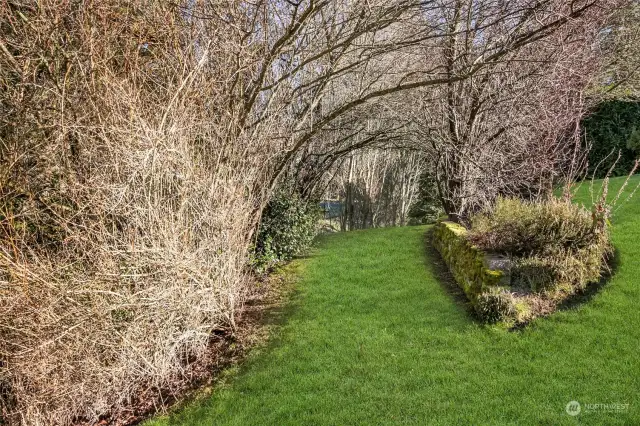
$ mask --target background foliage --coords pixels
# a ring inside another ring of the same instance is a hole
[[[585,118],[582,123],[586,140],[591,147],[589,154],[588,176],[605,177],[611,168],[611,176],[619,176],[626,175],[633,166],[634,161],[640,156],[640,100],[610,99],[599,104],[593,114]],[[616,164],[617,157],[620,152],[620,158]]]

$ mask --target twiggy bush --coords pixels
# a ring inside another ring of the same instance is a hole
[[[264,201],[255,191],[263,163],[264,138],[246,136],[235,127],[239,114],[224,96],[235,77],[230,63],[238,60],[229,46],[242,34],[207,27],[209,42],[199,42],[202,28],[190,23],[186,12],[164,2],[123,2],[107,0],[86,5],[81,2],[0,2],[0,385],[3,418],[10,423],[45,425],[96,421],[101,415],[117,413],[149,388],[170,388],[206,350],[212,328],[234,326],[234,316],[245,295],[245,264],[257,208]],[[216,2],[217,12],[231,13],[232,3]]]

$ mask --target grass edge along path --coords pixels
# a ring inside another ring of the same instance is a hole
[[[312,258],[295,261],[303,263],[302,275],[282,326],[278,327],[267,346],[251,354],[243,364],[227,374],[210,397],[195,402],[166,417],[147,422],[148,426],[193,425],[470,424],[640,424],[640,308],[640,200],[633,199],[619,210],[614,220],[614,241],[619,252],[617,274],[587,303],[534,321],[521,331],[512,332],[478,324],[460,304],[458,297],[438,277],[438,258],[424,248],[425,227],[387,228],[338,234],[324,237]],[[575,417],[564,411],[569,401],[579,401],[582,411]],[[588,187],[580,188],[579,199],[588,199]],[[613,179],[611,194],[623,180]]]

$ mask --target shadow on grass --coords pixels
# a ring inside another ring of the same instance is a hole
[[[225,349],[236,346],[232,356],[223,352],[218,354],[217,362],[210,369],[207,379],[191,383],[192,388],[177,399],[173,400],[168,410],[162,418],[149,418],[148,426],[171,426],[184,425],[192,419],[205,418],[212,405],[212,395],[249,370],[261,353],[279,346],[283,342],[282,327],[297,310],[301,304],[302,296],[298,286],[302,266],[300,258],[274,272],[263,285],[262,297],[257,290],[257,297],[250,298],[244,305],[241,319],[235,328],[239,330],[247,330],[241,335],[230,334],[228,330],[213,331],[212,339],[219,339],[225,342]]]
[[[472,307],[463,291],[455,280],[446,263],[439,253],[432,244],[433,234],[433,226],[425,232],[424,238],[425,258],[425,266],[438,281],[443,289],[456,305],[465,311],[469,319],[480,324],[482,324]]]

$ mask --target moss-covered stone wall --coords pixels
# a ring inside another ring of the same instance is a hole
[[[467,230],[461,225],[448,221],[442,221],[434,226],[433,244],[440,253],[456,281],[463,290],[473,306],[477,309],[478,298],[480,294],[492,291],[509,286],[509,277],[504,271],[488,268],[486,253],[470,243],[465,237]]]

